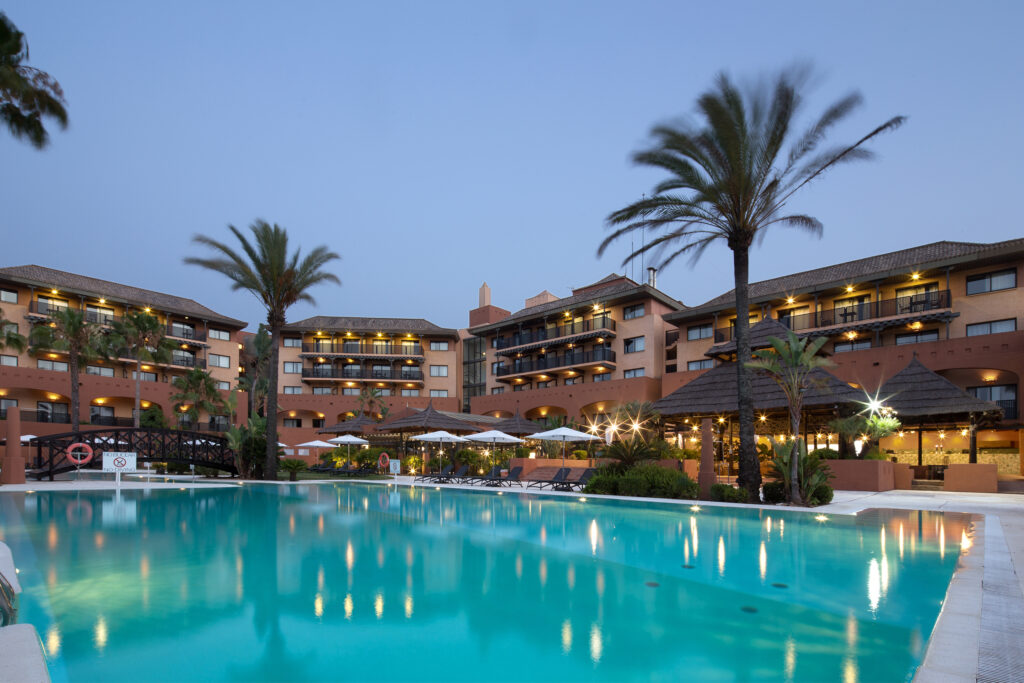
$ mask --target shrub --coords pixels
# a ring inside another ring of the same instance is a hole
[[[220,474],[219,470],[213,468],[201,467],[196,467],[194,472],[198,475],[210,478],[216,477]]]
[[[683,448],[685,449],[680,449],[681,456],[680,460],[700,460],[700,451],[697,449],[687,449]]]
[[[827,484],[821,484],[815,489],[808,502],[808,506],[815,506],[827,504],[832,501],[834,492],[831,486]]]
[[[684,473],[652,465],[645,465],[632,468],[621,474],[609,467],[604,468],[590,481],[585,489],[587,493],[629,496],[638,497],[651,497],[681,499],[696,499],[698,495],[698,485]]]
[[[281,469],[289,474],[289,481],[297,481],[297,476],[299,472],[305,470],[307,466],[305,462],[299,459],[291,458],[287,458],[280,460],[279,465]]]
[[[839,459],[838,451],[825,447],[821,447],[810,451],[808,455],[824,459]]]
[[[779,481],[766,482],[763,486],[763,496],[765,504],[778,504],[786,501],[787,495],[784,483]]]
[[[581,460],[586,459],[589,457],[588,451],[580,449],[572,450],[572,458],[577,460]]]
[[[739,489],[727,484],[722,484],[713,484],[711,488],[711,497],[713,501],[733,503],[747,503],[747,492],[743,489]]]
[[[167,463],[161,462],[157,462],[152,464],[157,474],[167,474]]]
[[[172,462],[173,463],[167,463],[166,470],[168,474],[187,474],[191,473],[191,469],[188,464]]]
[[[473,449],[463,448],[454,453],[454,460],[460,465],[464,465],[469,466],[471,472],[475,472],[478,468],[482,466],[483,456]]]
[[[655,449],[639,438],[613,442],[604,452],[604,457],[617,461],[609,465],[616,472],[623,473],[637,466],[643,461],[655,458],[657,454]]]
[[[584,489],[584,493],[610,495],[618,495],[618,484],[620,477],[607,469],[601,469],[596,475],[592,477]]]

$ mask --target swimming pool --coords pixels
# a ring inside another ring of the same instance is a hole
[[[340,483],[319,485],[250,485],[213,488],[73,492],[0,493],[0,539],[11,546],[23,586],[18,621],[34,623],[41,636],[54,680],[734,680],[738,679],[908,681],[919,664],[961,550],[970,543],[968,518],[931,512],[872,511],[853,517],[768,510],[639,503],[523,494]]]

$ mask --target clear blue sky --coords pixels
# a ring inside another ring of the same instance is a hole
[[[622,2],[155,3],[13,1],[1,6],[30,39],[32,63],[56,76],[66,90],[71,124],[44,153],[0,134],[3,265],[35,263],[192,297],[221,312],[258,323],[263,314],[251,296],[231,292],[220,277],[181,263],[184,256],[204,253],[189,240],[196,232],[227,239],[227,223],[244,226],[259,216],[287,227],[297,245],[327,244],[344,258],[332,266],[344,283],[315,290],[318,307],[296,306],[290,320],[313,314],[425,317],[444,326],[464,326],[482,280],[492,285],[495,304],[514,310],[544,288],[560,295],[618,270],[628,244],[596,259],[606,215],[649,190],[658,176],[630,165],[629,154],[643,145],[652,124],[686,112],[720,69],[748,77],[810,59],[821,77],[807,109],[814,113],[850,89],[860,89],[868,102],[833,139],[849,141],[896,113],[909,116],[908,125],[874,144],[879,160],[838,169],[791,205],[824,221],[826,234],[820,242],[785,229],[771,233],[751,258],[754,280],[942,239],[992,241],[1024,236],[1018,207],[1024,178],[1024,59],[1019,42],[1024,3]],[[659,275],[661,289],[693,306],[732,287],[731,255],[720,246],[694,268],[681,261]]]

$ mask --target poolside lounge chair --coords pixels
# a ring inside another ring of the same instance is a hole
[[[552,486],[552,490],[567,491],[577,490],[581,491],[596,473],[596,468],[587,468],[582,473],[578,479],[572,481],[568,481],[562,484],[556,484]]]
[[[414,482],[417,481],[431,482],[440,478],[449,476],[454,468],[454,465],[448,465],[439,473],[422,473],[414,478]]]
[[[528,483],[527,488],[535,487],[543,489],[545,486],[549,486],[553,487],[557,485],[565,484],[568,476],[570,472],[570,468],[559,468],[553,478],[549,480],[535,480]]]
[[[490,471],[487,474],[478,476],[469,476],[464,479],[464,483],[474,484],[492,482],[497,481],[501,479],[501,465],[497,465],[492,467]]]
[[[436,483],[460,483],[465,479],[469,469],[468,465],[462,465],[453,473],[451,473],[446,476],[441,476],[436,479]]]
[[[512,468],[506,477],[499,480],[498,484],[487,484],[490,485],[508,486],[511,487],[514,483],[522,488],[522,483],[521,476],[523,468],[520,466]]]

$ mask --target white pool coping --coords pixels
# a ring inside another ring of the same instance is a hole
[[[853,515],[868,509],[885,508],[957,512],[975,515],[971,547],[960,558],[922,662],[914,678],[915,683],[974,681],[1008,682],[1020,680],[1024,667],[1024,570],[1024,529],[1024,495],[953,493],[925,491],[900,491],[876,492],[837,491],[831,504],[816,508],[788,507],[783,509],[799,512],[813,511],[820,514]],[[739,505],[730,503],[585,494],[524,487],[488,487],[476,485],[414,482],[412,476],[399,476],[390,480],[326,479],[273,482],[194,478],[190,475],[158,475],[174,481],[158,482],[129,478],[122,480],[122,489],[184,489],[269,484],[274,485],[360,483],[468,490],[497,493],[517,493],[686,505],[779,509],[770,505]],[[63,490],[113,490],[116,484],[111,480],[74,480],[0,486],[0,493]],[[32,635],[38,648],[39,639],[32,628]],[[7,680],[0,669],[0,680]]]

